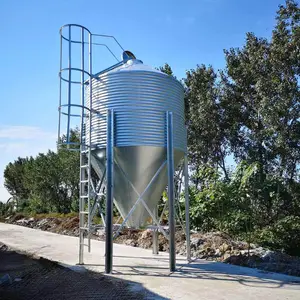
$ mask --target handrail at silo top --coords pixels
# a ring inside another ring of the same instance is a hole
[[[114,36],[108,35],[97,34],[93,34],[91,35],[102,37],[111,38],[115,40],[115,41],[124,52],[125,50],[117,40]]]
[[[118,62],[119,62],[119,60],[112,51],[106,44],[100,43],[96,43],[92,42],[92,43],[80,41],[74,40],[71,39],[71,40],[67,38],[61,34],[62,39],[64,39],[66,41],[77,44],[85,44],[90,45],[88,44],[99,46],[103,46],[107,48],[107,49]]]
[[[81,28],[85,30],[91,34],[92,34],[91,31],[84,26],[77,24],[66,24],[62,26],[61,25],[59,32],[62,33],[62,29],[66,27],[72,27],[72,26]]]
[[[63,29],[67,27],[77,27],[87,31],[91,36],[95,36],[108,38],[112,38],[122,50],[122,51],[126,51],[124,49],[115,37],[110,35],[96,34],[91,33],[91,31],[85,27],[81,25],[77,24],[66,24],[62,26],[59,31],[62,38],[63,39],[71,43],[84,44],[90,44],[94,45],[103,46],[107,48],[107,49],[115,59],[119,62],[119,60],[109,47],[105,44],[103,43],[99,43],[91,42],[93,43],[81,41],[70,39],[70,37],[68,38],[63,35]]]

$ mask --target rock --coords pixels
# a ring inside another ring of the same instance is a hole
[[[248,255],[248,254],[252,255],[256,255],[261,257],[266,254],[267,250],[262,247],[258,247],[254,249],[244,250],[243,250],[239,252],[243,255]]]
[[[233,255],[239,255],[240,253],[240,251],[238,250],[234,250],[230,251],[230,254]]]
[[[213,250],[208,246],[204,248],[203,247],[204,252],[208,253],[207,254],[211,252]]]
[[[120,225],[121,224],[113,224],[113,231],[117,231],[119,229]]]
[[[42,230],[47,230],[51,227],[50,222],[52,220],[50,220],[46,218],[47,219],[43,219],[37,222],[37,227]]]
[[[134,246],[135,247],[136,246],[136,242],[134,240],[130,239],[129,239],[125,241],[125,244],[130,246]]]
[[[5,244],[1,244],[0,242],[0,251],[7,251],[8,249],[8,248]]]
[[[237,248],[240,250],[247,250],[248,248],[248,244],[245,242],[238,242]]]
[[[43,219],[37,222],[37,226],[40,227],[46,224],[48,221],[47,219]]]
[[[252,251],[255,253],[258,253],[263,255],[264,253],[265,255],[266,250],[262,247],[258,247],[254,249],[249,250]]]
[[[191,248],[196,248],[200,246],[204,241],[200,238],[196,237],[192,237],[191,240]]]
[[[230,253],[225,253],[222,258],[224,260],[228,259],[231,255]]]
[[[97,229],[96,231],[96,235],[100,237],[103,237],[104,239],[105,235],[105,229]]]
[[[274,264],[274,263],[278,264],[291,265],[295,267],[298,267],[300,272],[300,261],[299,257],[294,257],[284,253],[277,251],[266,250],[260,257],[265,263]]]
[[[224,259],[224,262],[227,263],[235,265],[239,265],[243,266],[244,264],[244,257],[241,255],[237,255],[239,256],[229,256],[228,258]]]
[[[221,252],[220,249],[216,249],[215,254],[217,256],[221,256]]]
[[[19,220],[18,220],[15,222],[19,225],[25,226],[29,224],[28,220],[24,218]]]
[[[147,239],[152,237],[152,231],[149,229],[145,230],[144,230],[141,235],[141,239]]]
[[[219,248],[219,250],[223,253],[224,253],[232,248],[230,247],[232,246],[227,245],[229,244],[223,243]]]
[[[197,257],[198,258],[203,258],[203,256],[206,256],[205,250],[203,249],[198,249],[198,250],[194,252],[193,256]]]
[[[196,252],[197,253],[205,254],[207,252],[206,249],[202,248],[198,248]]]
[[[30,217],[32,218],[28,219],[28,222],[33,222],[35,220],[34,217]]]

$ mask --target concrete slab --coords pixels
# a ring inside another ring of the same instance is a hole
[[[168,269],[168,253],[161,253],[157,256],[152,255],[151,250],[147,250],[118,244],[114,244],[114,272],[112,276],[136,282],[158,295],[163,299],[179,299],[242,300],[251,300],[261,298],[265,300],[300,300],[300,278],[272,273],[267,273],[258,270],[202,260],[196,260],[189,264],[183,256],[177,256],[177,271],[171,274]],[[78,238],[61,235],[14,225],[0,223],[0,241],[16,249],[61,263],[66,266],[75,268],[78,261]],[[97,272],[104,272],[104,242],[92,240],[92,253],[86,251],[84,268]]]

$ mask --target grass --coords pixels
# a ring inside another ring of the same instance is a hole
[[[37,219],[50,218],[65,218],[76,217],[78,216],[78,212],[72,212],[67,214],[53,213],[36,214],[30,214],[29,217],[33,217]]]
[[[17,221],[24,218],[29,218],[34,217],[35,219],[54,218],[60,218],[60,219],[76,217],[78,216],[78,212],[72,212],[67,214],[53,213],[47,213],[39,214],[35,213],[17,212],[18,213],[10,214],[11,218],[11,220],[16,221]],[[5,221],[5,217],[7,216],[0,216],[1,221]]]

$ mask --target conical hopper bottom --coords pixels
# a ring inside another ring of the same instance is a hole
[[[157,171],[166,159],[166,148],[147,146],[129,146],[115,148],[114,156],[115,160],[114,169],[114,203],[124,220],[139,197],[130,184],[129,181],[133,184],[137,191],[142,194]],[[153,212],[168,182],[167,173],[167,163],[161,171],[144,195],[143,199],[147,204],[150,210]],[[128,219],[127,226],[138,228],[144,225],[146,221],[150,216],[141,202],[136,207],[134,211]],[[98,149],[92,151],[92,165],[97,174],[101,178],[105,168],[105,149]],[[174,150],[174,163],[176,168],[184,154],[182,151]],[[120,168],[128,175],[126,179]]]

